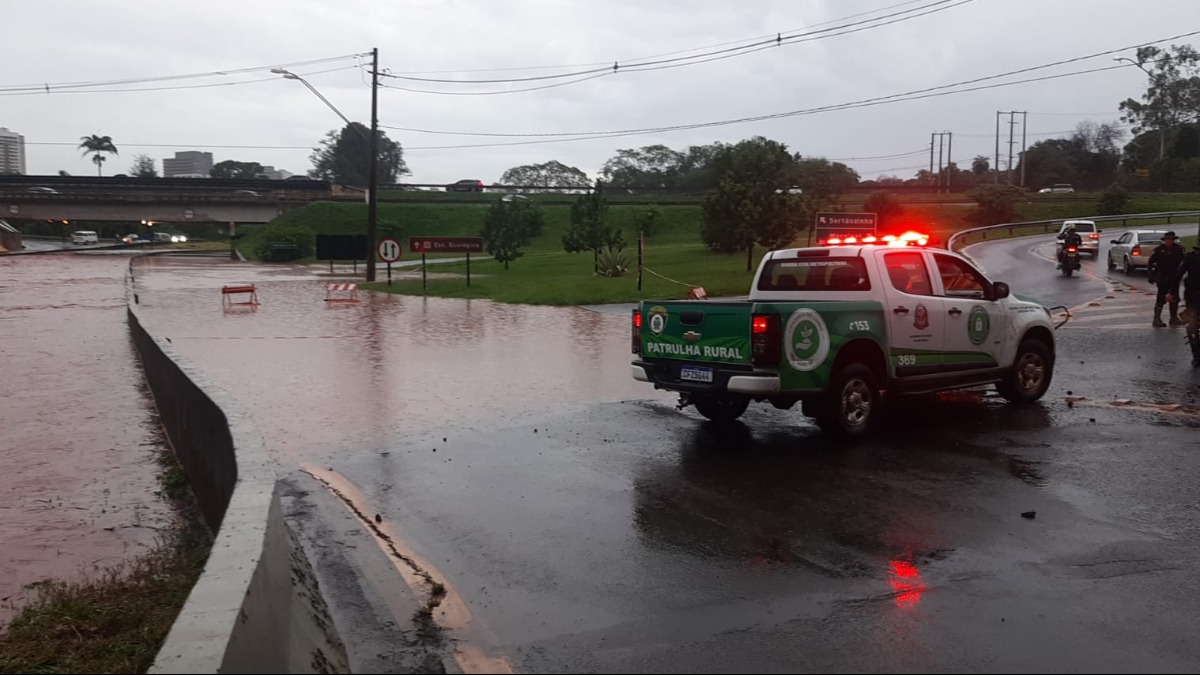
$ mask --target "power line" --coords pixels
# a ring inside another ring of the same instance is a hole
[[[885,96],[814,108],[708,122],[647,128],[600,131],[542,133],[508,133],[454,132],[382,125],[383,128],[409,132],[471,136],[539,138],[549,138],[553,140],[441,146],[409,147],[412,150],[423,150],[489,147],[583,140],[589,138],[607,138],[722,126],[879,105],[884,103],[915,100],[1043,81],[1131,67],[1130,65],[1115,65],[993,84],[950,91],[945,90],[1097,58],[1119,52],[1200,34],[1199,30],[1136,45],[1128,46],[972,79]]]
[[[950,91],[935,91],[931,93],[917,93],[925,90],[821,107],[728,120],[637,130],[614,132],[593,132],[575,137],[493,143],[452,145],[448,146],[408,146],[405,150],[438,150],[527,145],[577,141],[631,136],[715,127],[831,112],[902,102],[1005,87],[1034,82],[1044,81],[1129,67],[1125,66],[1107,66],[1105,67],[980,86]],[[945,85],[931,89],[943,89],[957,85]],[[386,125],[379,125],[384,128],[393,128]]]
[[[527,92],[566,86],[589,80],[610,76],[617,73],[604,69],[605,71],[571,80],[549,84],[519,89],[499,90],[479,92],[451,92],[415,89],[396,85],[382,84],[378,86],[385,88],[405,91],[411,93],[476,96],[481,95],[498,95]]]
[[[296,68],[358,57],[360,54],[346,55],[279,64],[216,71],[141,78],[130,78],[118,80],[71,82],[61,83],[46,83],[0,86],[0,92],[31,91],[43,93],[60,90],[87,88],[105,86],[117,86],[125,84],[141,84],[199,78],[235,75],[278,68]]]
[[[315,149],[313,145],[294,146],[290,145],[233,145],[174,143],[169,144],[157,143],[128,143],[122,142],[121,147],[170,148],[178,148],[182,147],[191,148],[232,149],[283,149],[290,150],[301,149],[310,150]],[[79,147],[79,142],[40,142],[27,140],[24,145],[51,146],[62,146]]]
[[[651,70],[687,66],[788,44],[838,36],[909,20],[969,3],[976,0],[936,0],[921,6],[881,16],[814,31],[785,36],[780,33],[773,38],[752,43],[688,56],[629,63],[622,65],[617,60],[611,65],[564,73],[516,78],[468,79],[429,78],[381,72],[384,77],[419,82],[455,84],[487,84],[516,83],[571,78],[609,72]],[[880,21],[893,17],[900,17],[886,22]],[[875,24],[866,26],[861,24]]]
[[[6,92],[0,89],[0,96],[30,96],[54,94],[84,94],[162,91],[210,88],[259,83],[280,80],[278,76],[259,78],[229,82],[219,82],[202,84],[150,87],[146,87],[111,89],[74,89],[66,90]],[[358,68],[354,65],[302,73],[301,76],[308,76]]]
[[[492,68],[413,71],[399,71],[399,75],[422,75],[460,73],[504,72],[515,71],[546,70],[556,70],[568,68],[582,68],[598,66],[610,66],[610,61],[544,66],[502,67]],[[774,37],[780,33],[768,34],[680,50],[627,59],[623,61],[640,61],[704,50]],[[789,33],[811,29],[900,7],[927,1],[928,0],[906,0],[906,1],[887,6],[789,30],[782,32]]]

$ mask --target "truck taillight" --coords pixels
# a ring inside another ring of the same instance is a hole
[[[631,350],[633,354],[640,354],[641,350],[641,337],[642,315],[639,309],[632,310],[632,323],[631,346]]]
[[[768,367],[778,366],[781,356],[780,316],[776,314],[754,314],[752,318],[751,345],[752,361],[755,366]]]

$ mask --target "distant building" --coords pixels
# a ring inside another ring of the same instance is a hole
[[[262,171],[260,175],[265,178],[273,180],[284,180],[294,175],[293,173],[285,170],[280,169],[276,170],[273,166],[262,166]]]
[[[213,166],[213,156],[211,152],[189,151],[175,152],[175,158],[163,158],[163,173],[165,177],[204,178],[210,177],[210,173]]]
[[[23,135],[11,131],[4,127],[0,127],[0,174],[26,174],[25,143]]]

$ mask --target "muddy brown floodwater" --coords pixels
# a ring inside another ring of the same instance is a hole
[[[66,254],[0,257],[0,463],[0,626],[13,617],[15,607],[31,596],[30,585],[48,579],[75,580],[98,569],[110,567],[145,551],[171,521],[171,507],[158,494],[158,423],[127,328],[123,280],[129,260],[126,256]]]
[[[485,433],[498,421],[530,411],[586,402],[643,399],[656,394],[629,376],[628,319],[575,307],[544,307],[363,292],[359,303],[325,303],[325,279],[312,267],[268,267],[208,259],[146,258],[137,262],[137,285],[144,322],[152,334],[171,339],[173,348],[233,396],[248,411],[276,457],[294,468],[295,462],[332,460],[385,448],[398,438],[452,424]],[[255,282],[261,306],[223,308],[221,285]]]

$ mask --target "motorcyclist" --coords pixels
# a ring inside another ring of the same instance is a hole
[[[1182,246],[1178,245],[1175,231],[1168,231],[1162,237],[1162,243],[1154,249],[1148,262],[1148,280],[1156,285],[1157,292],[1152,325],[1156,327],[1165,327],[1162,318],[1162,310],[1165,304],[1169,306],[1169,322],[1171,326],[1183,325],[1178,315],[1179,299],[1179,272],[1186,253]]]
[[[1177,271],[1176,278],[1183,281],[1184,289],[1183,297],[1185,305],[1183,317],[1186,328],[1187,339],[1193,357],[1192,366],[1200,368],[1200,242],[1184,258]]]
[[[1060,270],[1065,259],[1065,254],[1068,247],[1075,246],[1077,250],[1082,246],[1082,238],[1077,232],[1074,226],[1068,226],[1063,237],[1061,246],[1058,252],[1058,267]]]

